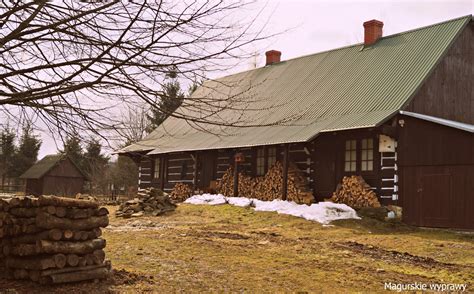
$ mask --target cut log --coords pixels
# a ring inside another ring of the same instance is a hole
[[[37,245],[42,253],[54,254],[58,253],[69,254],[86,254],[91,253],[95,250],[105,248],[106,243],[104,239],[95,239],[87,241],[79,242],[55,241],[42,240],[38,241]]]
[[[88,230],[100,227],[106,227],[109,223],[108,216],[103,216],[91,217],[86,219],[76,220],[72,220],[65,218],[59,218],[43,212],[39,212],[36,218],[36,225],[42,228],[49,229],[57,228],[58,229],[67,229],[76,231],[83,230]]]
[[[51,283],[55,284],[75,282],[90,280],[102,279],[106,279],[110,273],[108,269],[104,267],[100,267],[102,268],[98,268],[86,271],[68,272],[70,273],[53,274],[49,276],[44,276],[40,281],[47,284]]]
[[[98,265],[88,266],[70,267],[66,267],[62,269],[52,269],[44,270],[40,272],[41,276],[48,276],[56,274],[67,273],[71,272],[86,271],[92,270],[100,268],[105,268],[109,270],[111,269],[111,262],[108,260],[103,263],[104,264]]]
[[[56,210],[55,215],[59,217],[65,217],[67,212],[66,208],[64,207],[58,206],[60,207],[56,207]]]
[[[27,217],[25,218],[35,217],[37,213],[37,208],[31,207],[32,208],[16,207],[9,210],[10,215],[11,214],[18,217]]]
[[[98,202],[89,200],[84,200],[69,198],[53,196],[47,196],[41,195],[43,196],[39,196],[38,201],[40,206],[58,206],[67,207],[88,208],[98,208]]]
[[[94,253],[93,251],[92,256],[94,264],[99,265],[103,263],[105,259],[105,254],[104,250],[94,250]]]
[[[21,236],[11,238],[11,243],[14,244],[36,244],[36,241],[41,240],[47,240],[47,239],[56,241],[61,240],[62,236],[62,232],[60,230],[56,229],[52,229],[50,230],[49,230],[34,234],[20,235]]]
[[[70,230],[66,230],[68,229],[64,230],[63,234],[63,238],[66,240],[72,239],[74,236],[74,232]]]
[[[53,257],[57,268],[61,268],[65,267],[67,262],[67,258],[66,255],[62,254],[55,254]]]
[[[29,279],[29,275],[27,270],[23,269],[16,269],[13,271],[13,275],[15,279]]]
[[[10,257],[6,259],[5,265],[9,268],[21,269],[34,270],[43,270],[51,268],[63,268],[65,264],[64,259],[65,261],[65,256],[62,254],[58,254],[51,257],[43,257],[21,258],[16,258]]]
[[[67,265],[72,266],[70,267],[74,267],[78,265],[79,263],[79,256],[75,254],[68,254],[67,257]]]
[[[108,215],[109,213],[108,209],[105,207],[100,207],[97,212],[96,215],[101,216]]]

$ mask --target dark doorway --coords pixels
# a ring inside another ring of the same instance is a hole
[[[216,162],[216,156],[215,152],[209,151],[205,151],[199,155],[200,167],[200,174],[199,187],[204,189],[210,187],[210,182],[215,178]]]
[[[335,190],[336,186],[336,179],[337,147],[336,140],[332,139],[331,141],[328,137],[321,137],[316,143],[315,158],[315,162],[317,173],[316,172],[315,188],[315,195],[316,201],[324,201],[325,198],[329,198]]]

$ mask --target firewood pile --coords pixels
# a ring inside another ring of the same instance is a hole
[[[268,170],[267,174],[263,177],[252,178],[239,172],[239,196],[242,197],[253,198],[261,200],[270,201],[276,199],[281,199],[283,186],[283,168],[281,162],[276,162],[274,166]],[[307,180],[302,174],[300,170],[294,164],[290,163],[288,171],[287,194],[287,200],[302,204],[309,204],[315,201],[312,193],[309,189],[309,184]],[[231,167],[226,172],[218,183],[217,188],[218,192],[229,197],[233,195],[233,168]]]
[[[108,209],[99,206],[96,201],[50,196],[41,196],[37,197],[17,197],[6,199],[0,199],[0,263],[9,278],[18,279],[28,279],[43,284],[53,284],[103,279],[109,275],[111,268],[110,262],[105,260],[105,240],[101,238],[101,229],[109,224]]]
[[[162,214],[166,212],[175,210],[176,205],[172,203],[169,197],[160,190],[155,188],[149,188],[145,189],[140,189],[137,194],[137,197],[133,199],[121,204],[116,212],[116,216],[119,217],[129,218],[130,217],[139,217],[145,215],[157,216]]]
[[[183,202],[191,196],[193,195],[193,190],[189,185],[182,183],[176,183],[176,184],[173,189],[169,195],[170,199],[175,203]]]
[[[349,177],[344,177],[341,184],[339,184],[330,200],[336,203],[342,203],[355,208],[371,207],[375,208],[382,207],[375,193],[365,181],[361,176],[351,176]]]

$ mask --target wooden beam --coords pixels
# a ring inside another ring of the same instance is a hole
[[[287,200],[287,186],[288,176],[289,156],[289,144],[285,144],[284,146],[283,163],[283,174],[282,193],[282,200]]]
[[[198,182],[198,153],[196,150],[194,157],[193,155],[194,164],[194,168],[193,183],[193,188],[195,192],[197,190]]]
[[[233,197],[238,197],[238,170],[239,164],[234,158],[234,173],[233,190]]]

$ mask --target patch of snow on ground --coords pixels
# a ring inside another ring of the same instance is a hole
[[[327,224],[334,220],[345,219],[360,219],[354,209],[344,204],[338,204],[330,202],[321,202],[309,205],[299,204],[292,202],[280,200],[264,201],[242,197],[226,197],[220,194],[204,194],[202,195],[195,195],[187,199],[184,203],[195,204],[215,205],[228,203],[232,205],[244,207],[253,206],[256,211],[268,211],[291,215],[309,220],[318,222],[322,224]]]
[[[255,200],[243,197],[226,197],[228,204],[241,207],[248,207],[252,205]]]
[[[184,203],[202,205],[217,205],[226,204],[227,202],[226,197],[220,194],[204,194],[200,195],[195,195],[187,199]]]

